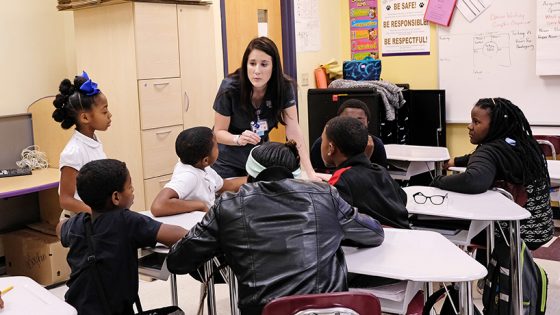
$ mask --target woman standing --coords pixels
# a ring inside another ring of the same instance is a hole
[[[316,175],[311,165],[308,152],[304,144],[303,137],[297,118],[298,118],[293,82],[288,76],[283,73],[279,52],[274,42],[266,37],[259,37],[252,40],[248,45],[243,56],[241,67],[224,79],[221,84],[214,103],[215,117],[214,129],[219,145],[219,156],[213,167],[223,178],[242,176],[247,175],[245,165],[250,152],[254,146],[269,140],[269,133],[272,129],[277,127],[278,122],[286,126],[286,135],[289,140],[294,140],[298,145],[297,149],[308,178],[314,180],[320,180]]]

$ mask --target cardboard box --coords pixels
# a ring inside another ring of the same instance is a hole
[[[44,222],[55,227],[58,224],[62,210],[60,206],[59,200],[59,196],[57,188],[53,188],[38,192],[39,198],[39,206],[41,222]]]
[[[3,235],[4,252],[6,260],[6,268],[7,274],[13,276],[20,275],[27,276],[39,283],[46,286],[65,281],[69,278],[70,270],[66,260],[68,249],[63,247],[57,237],[45,234],[28,229],[23,229],[9,233]]]

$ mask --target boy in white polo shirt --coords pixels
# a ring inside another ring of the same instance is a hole
[[[225,191],[237,191],[242,184],[246,182],[246,177],[235,178],[224,180],[210,167],[216,160],[218,156],[218,149],[216,137],[211,129],[207,127],[194,127],[183,131],[178,135],[175,145],[176,152],[180,160],[175,166],[171,180],[166,184],[153,201],[151,208],[152,214],[157,217],[195,211],[207,211],[214,203],[216,194]]]

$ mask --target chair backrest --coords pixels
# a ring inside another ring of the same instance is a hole
[[[54,168],[58,168],[60,154],[71,137],[73,133],[73,128],[66,130],[62,129],[59,123],[55,122],[52,116],[54,110],[53,101],[55,97],[49,96],[40,99],[31,104],[28,108],[28,112],[32,114],[32,126],[33,130],[34,144],[39,146],[39,151],[45,152],[47,156],[49,167]]]
[[[560,150],[560,136],[552,135],[534,135],[535,140],[536,139],[544,153],[546,157],[555,160],[557,159],[557,154]]]
[[[263,310],[262,315],[276,315],[280,314],[285,315],[337,314],[352,315],[381,315],[381,307],[378,298],[373,294],[365,292],[353,292],[341,292],[288,296],[278,298],[268,303]]]

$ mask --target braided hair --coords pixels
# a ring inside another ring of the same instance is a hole
[[[53,119],[57,122],[60,122],[63,129],[68,129],[74,125],[78,126],[78,114],[82,111],[87,111],[91,110],[95,102],[94,101],[95,95],[89,96],[80,90],[80,87],[88,80],[82,76],[76,76],[73,83],[68,79],[62,80],[59,86],[59,94],[57,94],[53,103],[55,109],[52,115]]]
[[[510,138],[516,141],[515,150],[523,164],[523,183],[530,183],[535,180],[545,178],[549,181],[548,169],[546,159],[540,147],[534,138],[529,123],[520,108],[507,99],[501,98],[482,98],[474,106],[488,111],[491,119],[490,125],[487,137],[482,142],[487,143],[497,140],[502,140],[506,138]]]

